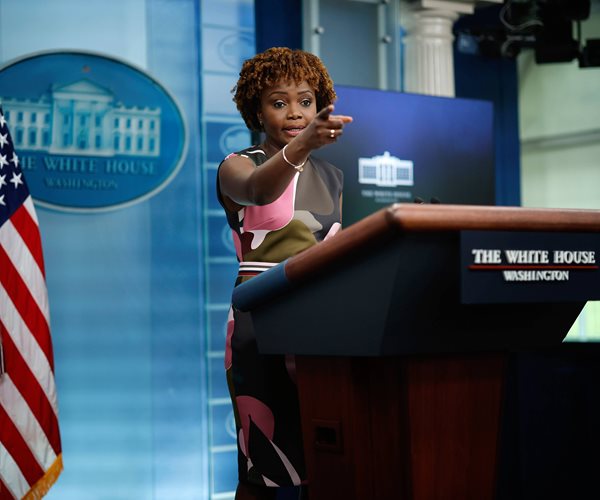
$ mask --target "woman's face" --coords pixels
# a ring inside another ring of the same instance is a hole
[[[298,83],[280,81],[272,87],[265,89],[262,94],[258,118],[262,121],[264,130],[267,137],[267,141],[281,148],[288,143],[304,129],[313,119],[317,112],[315,91],[304,81]]]

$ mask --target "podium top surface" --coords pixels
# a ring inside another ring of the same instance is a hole
[[[270,270],[237,287],[234,291],[234,302],[249,308],[289,288],[327,271],[332,265],[347,257],[403,234],[414,232],[498,231],[600,233],[600,210],[529,208],[468,205],[420,204],[393,204],[374,213],[344,229],[333,237],[314,246],[287,260]]]
[[[596,232],[600,231],[600,210],[533,208],[466,205],[421,204],[394,204],[372,215],[385,217],[390,225],[395,225],[402,229],[415,231],[448,230],[486,230],[567,231]]]
[[[316,273],[341,256],[360,249],[390,235],[412,232],[441,232],[471,230],[476,231],[585,232],[600,232],[600,210],[560,209],[432,204],[393,204],[374,213],[339,232],[335,237],[310,248],[286,261],[285,274],[290,281],[295,282],[306,278],[306,272]]]

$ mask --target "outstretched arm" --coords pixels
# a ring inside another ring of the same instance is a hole
[[[273,202],[282,194],[293,178],[297,171],[290,163],[297,165],[304,163],[312,151],[328,144],[335,142],[339,136],[343,134],[343,126],[352,121],[352,117],[343,115],[333,115],[334,105],[329,105],[321,110],[304,130],[287,144],[285,148],[285,157],[282,149],[257,168],[250,159],[239,156],[232,156],[223,162],[219,170],[220,189],[228,209],[234,211],[248,205],[263,205]]]

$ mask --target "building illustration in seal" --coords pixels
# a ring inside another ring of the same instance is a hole
[[[383,155],[377,155],[370,158],[359,158],[359,183],[364,184],[371,184],[382,187],[410,186],[414,185],[413,172],[413,161],[402,160],[393,156],[386,150]]]
[[[116,100],[112,92],[88,79],[82,79],[72,83],[53,85],[48,92],[37,100],[25,99],[3,98],[2,102],[5,116],[12,134],[15,148],[22,151],[38,151],[53,154],[88,156],[133,156],[160,157],[161,108],[126,106]]]

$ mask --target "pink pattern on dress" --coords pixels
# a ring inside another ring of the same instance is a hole
[[[336,234],[338,233],[342,226],[339,222],[335,222],[330,228],[330,229],[324,239],[324,241],[327,240],[332,237]]]
[[[245,207],[243,226],[244,233],[251,232],[255,234],[251,244],[252,249],[258,248],[268,233],[285,227],[292,219],[294,215],[294,205],[296,189],[299,173],[297,173],[279,198],[269,204],[261,206],[251,206]]]
[[[250,431],[250,421],[264,434],[279,457],[290,477],[292,484],[297,485],[301,484],[301,479],[297,471],[287,457],[277,445],[273,442],[274,428],[274,416],[270,409],[263,403],[259,400],[250,396],[236,396],[236,403],[241,423],[241,429],[238,437],[239,439],[240,449],[250,462],[248,443]],[[277,484],[263,475],[263,479],[267,486],[278,486]]]
[[[274,417],[272,411],[263,402],[253,397],[244,395],[235,397],[244,438],[244,449],[248,451],[248,441],[250,433],[250,420],[259,428],[266,438],[272,441],[274,433]]]

